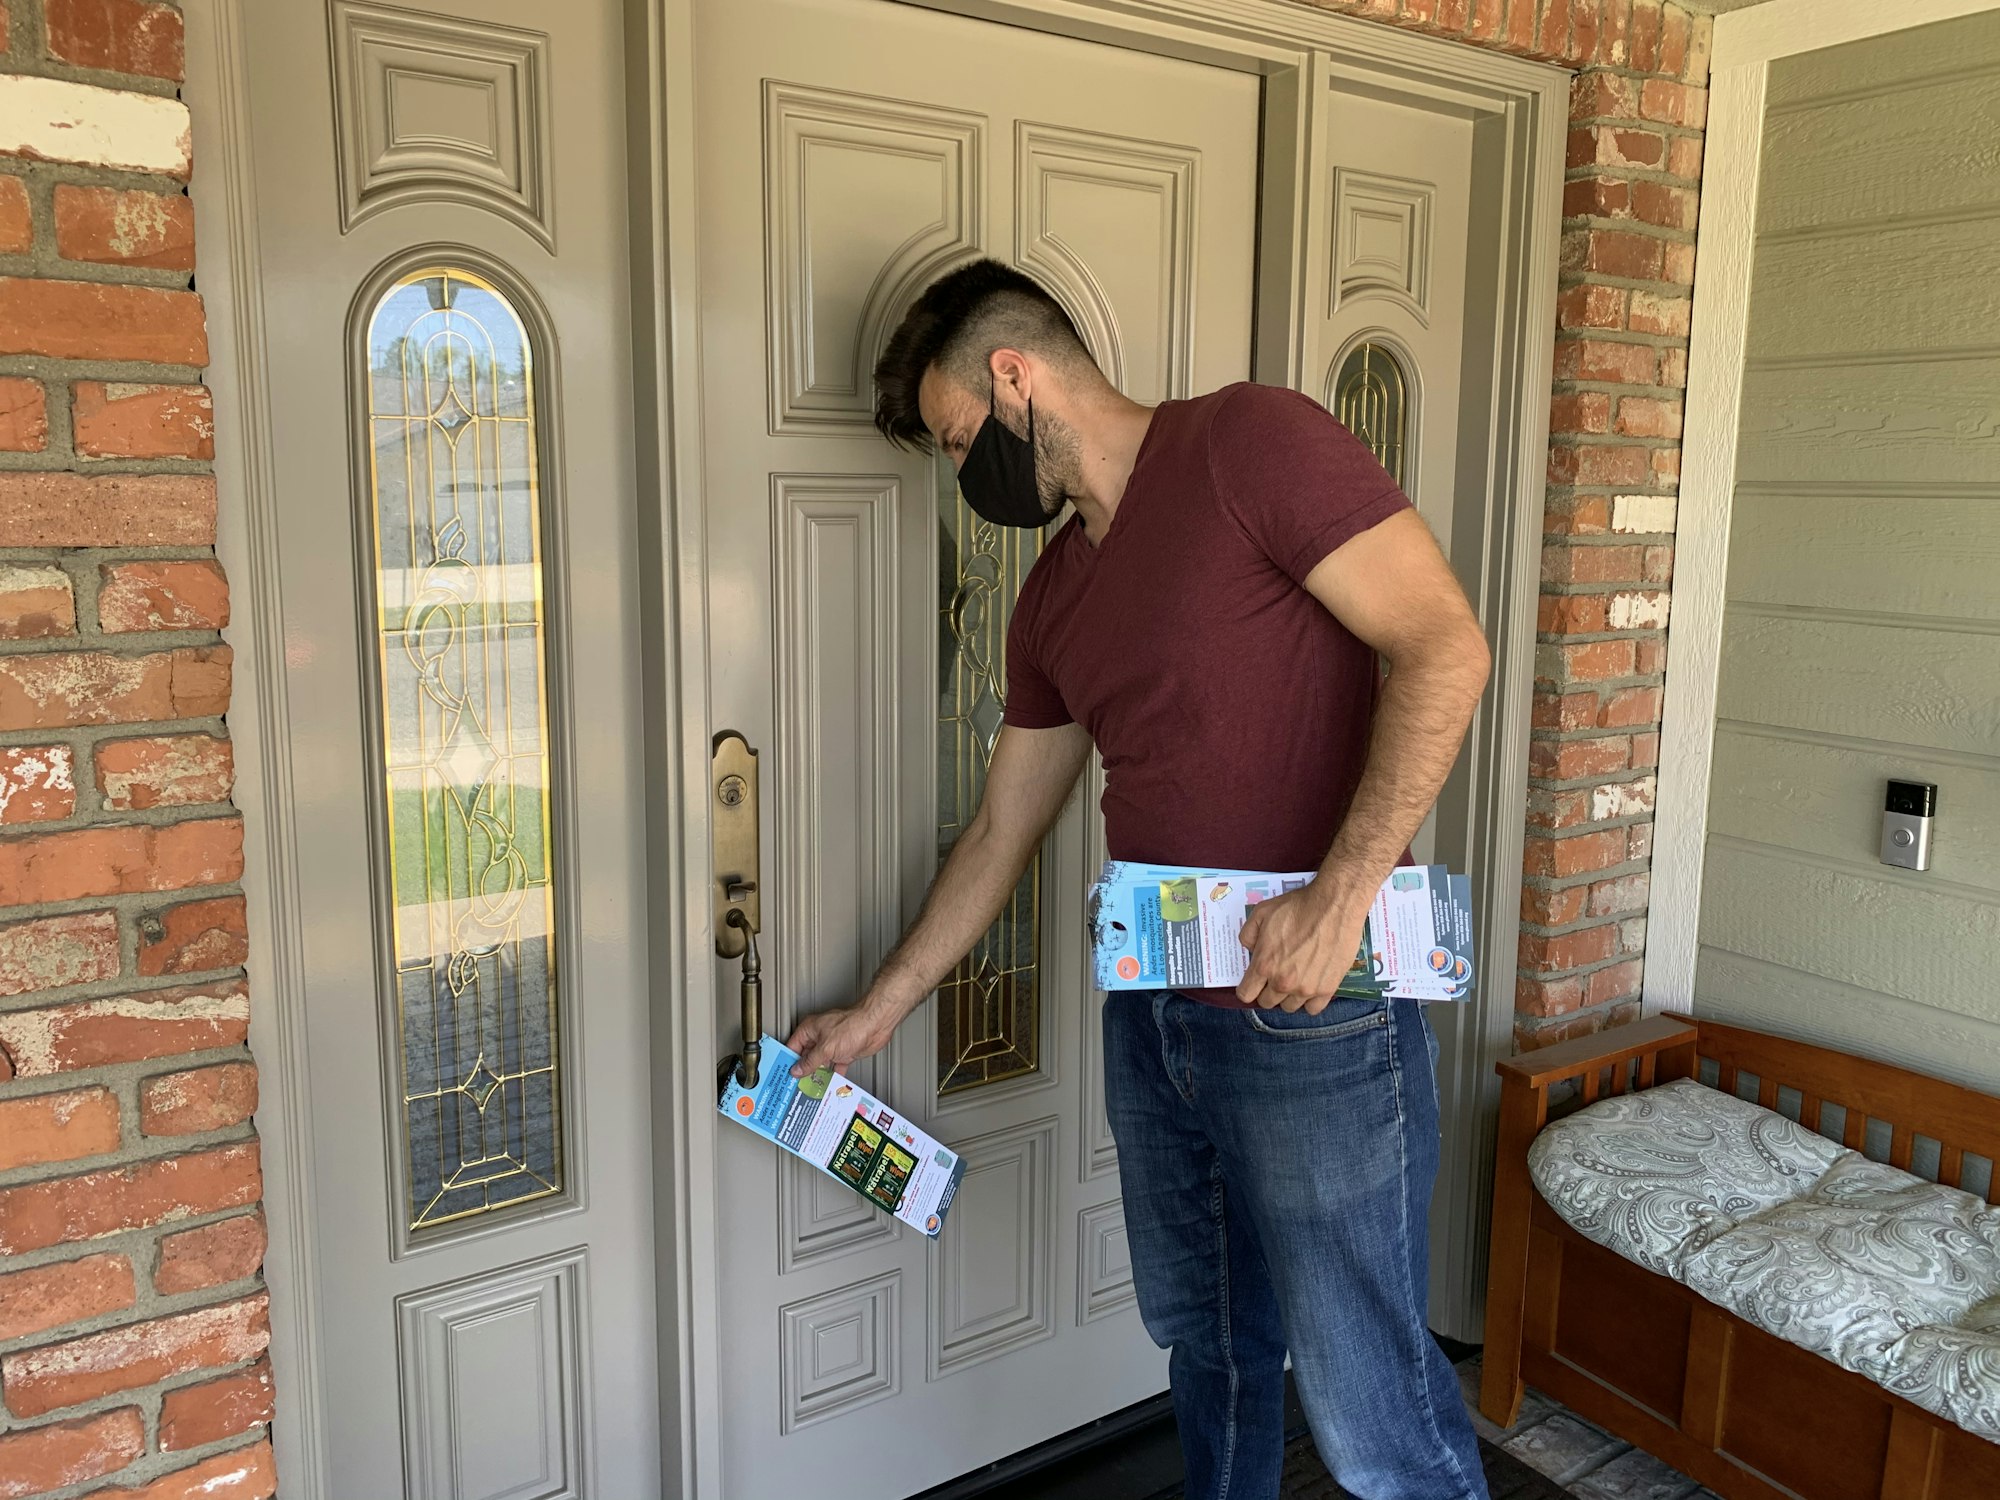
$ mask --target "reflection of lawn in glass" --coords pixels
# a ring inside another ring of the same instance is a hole
[[[545,790],[540,785],[489,784],[479,787],[391,789],[394,903],[400,908],[481,896],[491,899],[516,890],[550,883],[544,819]],[[477,797],[469,807],[464,798]]]

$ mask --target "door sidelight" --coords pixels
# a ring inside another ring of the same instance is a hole
[[[761,961],[755,937],[761,928],[761,897],[759,882],[758,754],[738,731],[724,730],[713,739],[711,766],[711,806],[714,932],[718,956],[742,959],[740,987],[742,1051],[722,1060],[721,1073],[734,1072],[738,1082],[747,1089],[757,1084],[762,1031]]]

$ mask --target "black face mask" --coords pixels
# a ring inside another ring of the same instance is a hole
[[[990,399],[988,417],[970,445],[958,474],[961,491],[973,511],[996,525],[1033,529],[1045,527],[1051,519],[1041,497],[1036,473],[1033,399],[1027,402],[1029,433],[1025,439],[1015,434],[1000,420]]]

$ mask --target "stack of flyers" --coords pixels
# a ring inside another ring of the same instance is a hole
[[[1091,892],[1089,910],[1096,984],[1104,990],[1234,988],[1246,973],[1251,955],[1238,938],[1251,907],[1311,882],[1313,872],[1287,874],[1144,865],[1111,860]],[[1469,879],[1437,864],[1395,868],[1371,902],[1356,960],[1336,992],[1345,997],[1451,1001],[1469,997],[1475,976]]]
[[[763,1038],[757,1086],[745,1090],[731,1074],[717,1104],[721,1112],[834,1178],[928,1236],[936,1237],[966,1171],[962,1158],[867,1094],[844,1075],[823,1067],[798,1080],[789,1074],[798,1055],[767,1034]]]

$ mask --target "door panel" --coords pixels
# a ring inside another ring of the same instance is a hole
[[[1406,97],[1387,97],[1338,83],[1329,94],[1320,126],[1321,156],[1314,188],[1326,228],[1315,242],[1323,272],[1311,293],[1320,315],[1309,323],[1307,389],[1365,442],[1398,480],[1449,556],[1459,481],[1458,451],[1474,127],[1463,111]],[[1432,811],[1411,844],[1419,862],[1451,857],[1437,848],[1437,813]],[[1462,782],[1468,773],[1463,756],[1454,776]]]
[[[946,464],[892,450],[873,432],[871,369],[882,343],[918,292],[943,270],[985,253],[1014,261],[1049,284],[1124,390],[1146,402],[1197,393],[1248,375],[1259,107],[1256,79],[877,0],[731,0],[695,10],[711,729],[740,729],[764,755],[765,960],[775,1033],[807,1010],[854,999],[907,919],[976,800],[1004,691],[1004,623],[1039,539],[982,525],[965,507]],[[722,1352],[723,1490],[758,1496],[807,1487],[834,1500],[914,1493],[1164,1389],[1165,1367],[1134,1311],[1084,948],[1081,893],[1102,852],[1095,770],[993,936],[857,1080],[967,1156],[967,1174],[941,1239],[927,1242],[831,1180],[726,1127],[716,1145],[722,1303],[746,1315]],[[714,1023],[717,1055],[736,1047],[734,1005]],[[736,994],[734,964],[717,960],[718,994]]]
[[[655,1494],[658,1482],[639,818],[633,460],[625,258],[620,6],[608,0],[566,6],[560,47],[533,0],[440,0],[426,9],[287,0],[245,9],[261,262],[270,357],[288,715],[301,868],[315,1239],[331,1496],[480,1500]]]

